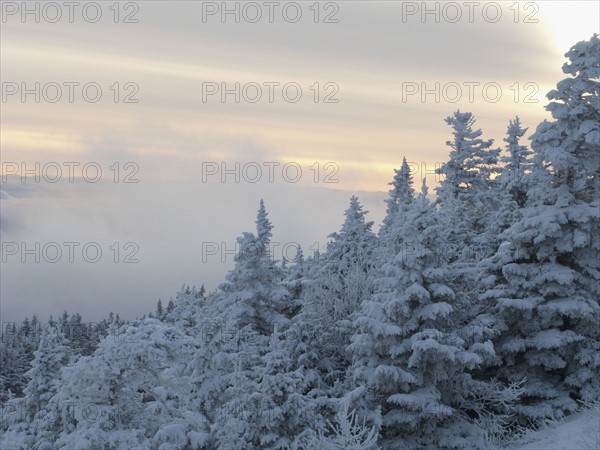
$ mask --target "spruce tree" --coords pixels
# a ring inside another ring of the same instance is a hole
[[[498,170],[497,165],[500,149],[492,148],[493,140],[485,140],[481,138],[482,133],[481,129],[474,129],[475,119],[471,113],[458,111],[446,118],[446,123],[452,127],[454,139],[446,143],[451,148],[450,159],[437,172],[445,176],[437,190],[437,201],[444,223],[445,255],[449,262],[475,262],[492,254],[496,248],[495,236],[491,230],[495,219],[493,212],[498,209],[498,201],[495,197],[493,187],[493,174]]]
[[[380,428],[380,442],[384,448],[451,448],[460,439],[448,440],[452,432],[441,433],[440,428],[448,427],[457,421],[456,409],[468,395],[471,378],[466,372],[481,363],[485,354],[490,352],[490,344],[476,343],[469,345],[461,336],[462,301],[449,286],[450,272],[436,254],[440,241],[439,225],[427,198],[427,189],[424,182],[422,192],[407,211],[404,222],[397,229],[411,245],[412,251],[398,254],[394,260],[384,264],[382,277],[378,278],[373,297],[364,303],[361,312],[354,321],[355,332],[349,350],[353,357],[350,375],[356,388],[347,395],[358,406],[360,414],[372,425]]]
[[[395,175],[393,181],[387,184],[392,186],[389,192],[389,196],[385,201],[387,206],[386,210],[386,214],[379,232],[379,236],[385,236],[389,229],[393,226],[396,221],[401,220],[398,216],[400,211],[405,207],[411,203],[414,197],[414,193],[412,175],[409,166],[404,156],[400,169],[394,169]]]
[[[39,347],[34,353],[35,358],[31,364],[31,368],[26,374],[29,381],[24,391],[27,400],[28,412],[29,432],[34,438],[30,445],[34,449],[51,449],[58,434],[57,425],[58,421],[57,412],[59,406],[51,401],[60,388],[59,382],[61,369],[66,366],[70,359],[71,351],[67,341],[60,330],[56,327],[46,327],[43,331]]]
[[[371,229],[373,222],[365,219],[366,214],[357,198],[353,196],[345,213],[345,219],[340,232],[330,234],[332,240],[314,268],[314,272],[308,275],[305,284],[302,310],[293,320],[291,346],[291,351],[296,361],[304,366],[308,388],[314,396],[334,396],[342,393],[342,386],[349,360],[343,349],[349,343],[350,333],[350,319],[371,292],[371,283],[372,253],[375,248],[376,238]]]
[[[591,400],[599,398],[600,344],[600,309],[599,305],[600,265],[598,254],[600,247],[599,161],[600,149],[600,59],[600,39],[595,34],[591,40],[577,43],[564,55],[570,60],[562,68],[570,77],[562,81],[547,95],[551,101],[547,107],[554,120],[541,122],[532,138],[535,166],[533,181],[521,219],[505,232],[502,252],[493,258],[491,276],[485,278],[488,289],[482,298],[493,305],[492,317],[498,331],[496,348],[503,361],[498,375],[509,381],[527,377],[526,394],[521,410],[524,415],[536,419],[559,416],[575,409],[577,399]]]

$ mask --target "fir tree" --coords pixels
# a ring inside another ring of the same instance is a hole
[[[156,318],[160,320],[162,320],[164,313],[164,312],[161,299],[159,299],[157,303],[156,310]]]
[[[481,140],[482,131],[473,129],[475,119],[471,113],[458,111],[446,119],[446,123],[452,127],[454,139],[446,144],[451,147],[450,158],[437,172],[445,176],[437,190],[437,203],[441,210],[444,225],[443,230],[445,234],[445,254],[448,261],[475,262],[492,254],[496,247],[496,240],[490,226],[494,221],[493,212],[498,209],[498,203],[493,190],[493,175],[497,170],[496,166],[500,150],[492,148],[493,140]]]
[[[343,350],[350,337],[350,318],[359,308],[361,304],[371,293],[371,284],[370,273],[372,265],[372,254],[377,240],[371,230],[373,222],[365,220],[366,213],[357,198],[353,196],[345,213],[345,219],[340,232],[330,234],[332,240],[316,265],[313,272],[306,277],[302,310],[293,320],[290,343],[293,356],[298,363],[304,366],[307,392],[312,391],[311,395],[319,397],[335,396],[342,393],[345,372],[349,363],[348,357]]]
[[[394,260],[384,265],[382,277],[378,279],[375,292],[370,300],[365,302],[354,323],[355,332],[349,350],[354,357],[350,374],[356,388],[347,395],[358,404],[361,415],[374,426],[381,428],[380,441],[384,448],[452,448],[453,443],[446,441],[452,432],[441,433],[440,427],[448,427],[456,420],[455,409],[468,394],[470,378],[466,372],[483,361],[482,355],[489,352],[491,343],[468,346],[456,326],[461,314],[462,304],[449,285],[450,273],[435,254],[439,246],[440,232],[428,198],[425,183],[419,197],[407,211],[405,221],[397,230],[411,245],[413,251],[398,254]]]
[[[572,76],[560,82],[547,96],[551,101],[547,108],[552,114],[554,120],[541,123],[532,137],[532,147],[535,152],[534,186],[529,190],[522,218],[505,232],[502,252],[495,256],[491,263],[491,275],[484,280],[489,288],[482,299],[492,302],[493,310],[491,314],[499,334],[495,347],[502,358],[502,366],[498,373],[505,380],[515,380],[527,377],[525,402],[521,409],[522,413],[533,418],[555,417],[576,409],[576,399],[593,400],[600,395],[598,373],[600,369],[599,298],[600,264],[598,258],[600,247],[600,211],[598,186],[600,142],[599,58],[600,40],[596,34],[591,40],[574,45],[566,55],[570,61],[563,66],[563,71]]]
[[[386,200],[387,207],[386,214],[379,232],[380,236],[384,236],[388,230],[397,221],[402,219],[398,217],[400,211],[405,207],[411,203],[414,197],[414,193],[412,175],[409,166],[404,156],[402,164],[400,169],[394,169],[395,175],[393,181],[389,183],[392,187],[389,192],[389,196]]]
[[[31,434],[34,438],[31,443],[31,449],[50,449],[57,437],[56,423],[58,422],[56,414],[58,406],[50,401],[58,391],[59,385],[60,371],[69,362],[71,351],[61,331],[55,327],[47,327],[43,333],[38,350],[34,352],[35,358],[31,365],[31,369],[27,372],[28,384],[24,391],[27,399],[29,429]]]

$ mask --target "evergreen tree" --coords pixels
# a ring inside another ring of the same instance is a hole
[[[508,154],[499,159],[505,164],[499,176],[500,186],[510,193],[512,201],[520,208],[525,207],[526,198],[529,187],[529,181],[528,177],[533,169],[533,162],[530,156],[534,153],[527,146],[520,144],[520,139],[527,133],[528,128],[522,128],[518,115],[515,119],[510,121],[507,130],[507,136],[504,140],[507,144],[506,149]]]
[[[46,327],[42,335],[39,347],[34,353],[35,358],[31,364],[31,368],[26,374],[29,381],[24,391],[26,398],[28,412],[26,420],[29,424],[29,432],[34,438],[31,442],[31,449],[50,449],[57,437],[56,422],[56,404],[52,404],[51,400],[59,388],[60,371],[69,362],[71,350],[61,331],[55,327]]]
[[[162,320],[164,315],[164,312],[161,299],[159,299],[157,303],[156,312],[156,318],[160,320]]]
[[[359,421],[354,411],[348,411],[348,401],[343,401],[336,416],[336,425],[329,422],[329,426],[332,432],[330,436],[325,436],[323,432],[315,433],[306,433],[298,437],[296,444],[303,450],[379,450],[377,443],[378,433],[376,427],[369,428]]]
[[[283,284],[283,274],[276,262],[271,257],[268,250],[272,228],[262,201],[257,216],[257,234],[245,233],[238,239],[239,251],[236,255],[234,268],[227,274],[226,281],[210,299],[202,310],[204,329],[199,337],[198,349],[190,362],[192,377],[199,390],[198,400],[207,416],[214,424],[219,405],[228,405],[239,400],[236,388],[239,378],[251,380],[253,368],[260,364],[261,357],[268,351],[271,334],[275,327],[284,328],[289,321],[290,305],[290,293]],[[213,436],[219,436],[219,430],[214,429]]]
[[[352,196],[348,208],[345,213],[345,220],[339,233],[333,233],[328,236],[333,239],[327,247],[327,251],[323,257],[322,274],[323,279],[319,287],[326,292],[328,297],[326,301],[331,310],[334,320],[346,318],[359,307],[361,302],[370,294],[370,282],[369,275],[372,265],[372,254],[376,241],[375,237],[371,230],[374,222],[364,220],[368,211],[364,211],[356,196]]]
[[[493,187],[493,175],[497,170],[497,165],[500,149],[492,149],[493,140],[481,140],[482,131],[473,129],[475,119],[471,113],[458,111],[446,119],[446,123],[452,127],[454,139],[446,144],[451,147],[450,158],[437,172],[445,176],[437,190],[437,202],[441,210],[444,223],[443,231],[445,235],[445,255],[449,262],[476,262],[483,257],[489,256],[496,250],[496,237],[492,231],[495,218],[493,212],[498,209],[498,201],[495,197]]]
[[[404,156],[402,164],[400,169],[394,169],[395,175],[393,181],[387,184],[392,185],[392,189],[390,189],[388,199],[386,199],[387,208],[386,209],[386,214],[379,232],[380,236],[384,236],[397,220],[402,220],[398,217],[400,211],[405,207],[411,203],[414,197],[414,193],[412,175],[409,166]]]
[[[261,199],[259,205],[259,209],[257,215],[256,224],[257,238],[258,244],[260,248],[260,257],[270,257],[269,246],[272,235],[271,231],[273,227],[269,219],[268,218],[268,214],[264,205],[263,199]]]
[[[221,285],[220,289],[223,294],[215,299],[216,313],[228,322],[228,326],[241,330],[247,326],[264,336],[270,336],[275,324],[282,325],[288,321],[289,301],[289,292],[280,283],[283,279],[283,273],[270,255],[269,246],[273,227],[268,219],[263,200],[261,200],[256,222],[256,235],[246,232],[238,239],[239,251],[235,258],[235,265],[232,271],[226,276],[227,282]]]
[[[455,431],[443,433],[439,427],[447,428],[456,422],[455,410],[469,394],[469,387],[472,383],[467,371],[474,368],[483,361],[483,355],[490,352],[491,343],[479,343],[469,346],[461,336],[460,324],[462,302],[449,286],[450,273],[435,254],[439,246],[440,235],[435,216],[427,198],[427,189],[424,182],[422,192],[406,213],[405,221],[397,229],[413,247],[413,251],[398,254],[394,260],[383,265],[383,277],[378,280],[373,298],[364,303],[361,313],[354,321],[355,332],[349,350],[354,357],[350,374],[356,388],[348,397],[358,404],[361,415],[376,427],[380,428],[380,442],[384,448],[453,448],[460,445],[460,437],[449,438]]]
[[[504,164],[500,169],[500,174],[492,181],[496,199],[497,209],[492,215],[493,219],[490,223],[490,228],[487,234],[496,236],[495,245],[499,246],[501,233],[521,218],[521,213],[527,198],[527,192],[532,184],[533,162],[531,156],[533,152],[526,146],[521,144],[520,140],[529,128],[522,128],[518,115],[514,120],[509,121],[506,139],[506,155],[501,157],[500,161]]]
[[[195,350],[193,340],[179,329],[154,319],[145,319],[134,326],[126,325],[119,331],[119,340],[108,338],[103,340],[94,355],[80,358],[75,364],[63,370],[60,389],[54,398],[60,408],[61,431],[56,442],[57,448],[95,449],[100,448],[168,448],[181,450],[202,447],[208,440],[208,424],[195,403],[194,386],[186,372],[187,364]]]
[[[289,317],[293,317],[297,315],[300,309],[303,296],[304,286],[304,282],[306,281],[307,265],[303,255],[302,249],[298,244],[296,254],[292,260],[293,264],[287,271],[285,278],[282,282],[282,286],[286,287],[290,293],[291,298],[290,305]]]
[[[371,293],[371,284],[370,273],[372,265],[372,253],[375,247],[376,238],[371,229],[373,222],[365,220],[366,213],[357,198],[353,196],[345,213],[345,220],[339,233],[331,233],[332,240],[311,274],[307,274],[302,310],[294,319],[290,332],[290,350],[297,364],[303,367],[306,383],[305,392],[316,397],[334,397],[343,393],[343,384],[349,360],[343,349],[349,341],[351,332],[349,319],[359,308],[361,304]]]
[[[172,299],[170,299],[167,306],[166,313],[167,315],[172,314],[173,310],[174,312],[175,305]]]
[[[312,427],[322,427],[310,401],[301,394],[302,376],[301,371],[292,367],[292,363],[275,330],[271,340],[269,351],[261,357],[260,364],[244,372],[238,369],[236,373],[236,382],[229,388],[231,400],[224,405],[217,416],[215,434],[220,448],[260,449],[271,450],[289,448],[296,437]]]
[[[484,279],[488,288],[483,299],[491,302],[493,309],[490,314],[498,334],[496,348],[503,361],[498,375],[505,380],[515,380],[527,377],[526,392],[521,412],[531,418],[555,417],[576,409],[576,399],[593,400],[600,395],[599,373],[600,369],[599,298],[600,264],[598,258],[600,247],[599,163],[600,147],[600,129],[599,68],[600,40],[596,34],[591,40],[574,45],[566,55],[570,61],[563,66],[563,71],[572,76],[560,82],[547,96],[551,101],[547,107],[554,120],[541,123],[532,137],[532,147],[535,153],[534,186],[529,190],[522,218],[504,233],[503,249],[490,262],[490,276]]]
[[[19,397],[23,396],[23,390],[28,382],[25,374],[30,367],[30,364],[33,359],[33,351],[31,343],[27,335],[23,334],[23,329],[14,322],[10,323],[6,323],[2,331],[0,350],[0,404],[11,396],[15,396]]]

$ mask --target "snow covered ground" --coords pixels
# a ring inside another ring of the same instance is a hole
[[[597,407],[573,416],[561,423],[551,426],[546,429],[530,433],[523,441],[522,445],[514,446],[509,450],[600,450],[600,409]]]

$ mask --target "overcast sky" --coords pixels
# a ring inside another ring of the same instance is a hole
[[[36,312],[43,318],[66,310],[81,312],[86,320],[97,320],[112,310],[129,319],[150,311],[159,297],[166,301],[184,283],[217,287],[232,264],[236,236],[253,229],[258,200],[263,197],[274,226],[275,256],[293,256],[292,243],[301,243],[306,253],[327,243],[327,235],[339,228],[350,195],[357,194],[377,225],[383,217],[386,186],[404,155],[433,188],[437,180],[431,171],[447,158],[449,131],[443,119],[457,109],[472,111],[485,135],[500,145],[509,120],[518,114],[531,131],[547,116],[545,93],[564,77],[561,68],[569,46],[598,32],[599,2],[379,2],[375,1],[299,2],[228,2],[225,17],[222,2],[174,2],[123,2],[116,9],[112,2],[81,2],[71,10],[64,3],[28,2],[25,15],[22,2],[2,2],[1,45],[2,254],[1,321],[19,320]],[[20,177],[22,167],[30,170],[23,184]],[[97,248],[103,255],[93,264]],[[100,168],[103,177],[93,183]]]

